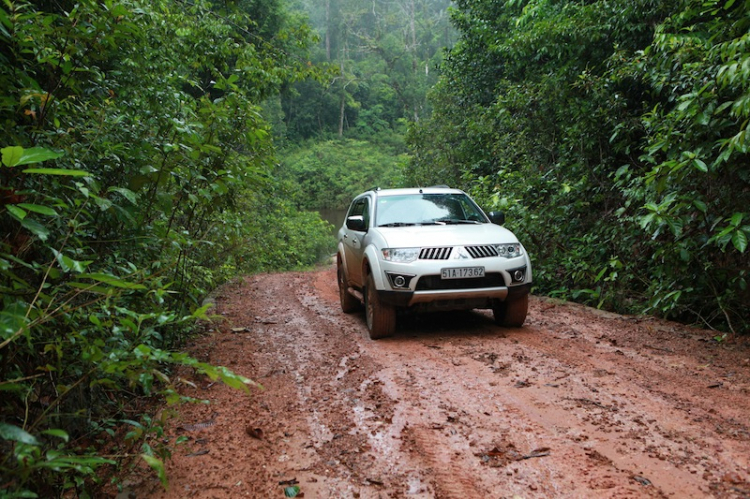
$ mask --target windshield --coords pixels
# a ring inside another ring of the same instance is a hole
[[[467,224],[487,223],[487,219],[481,211],[471,199],[464,194],[403,194],[405,195],[383,196],[378,198],[376,210],[376,226],[394,227],[403,226],[426,225]]]

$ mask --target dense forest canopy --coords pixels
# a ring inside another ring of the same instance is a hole
[[[553,0],[456,0],[452,20],[460,35],[442,67],[442,77],[431,93],[434,114],[411,127],[410,138],[414,156],[406,176],[416,184],[449,183],[469,189],[489,207],[507,210],[509,223],[534,255],[536,292],[575,299],[620,311],[657,313],[734,333],[748,331],[749,308],[747,240],[750,233],[750,171],[748,153],[750,2],[728,0],[607,0],[580,2]]]
[[[200,302],[218,284],[247,273],[309,266],[331,250],[328,225],[309,209],[344,208],[354,194],[372,186],[448,184],[469,190],[486,208],[506,210],[508,223],[528,248],[535,264],[535,291],[620,311],[656,313],[717,329],[717,340],[749,330],[747,241],[750,234],[748,140],[750,105],[750,0],[296,0],[4,1],[0,5],[0,389],[0,495],[32,497],[91,493],[103,466],[132,466],[132,449],[166,481],[163,463],[174,443],[160,439],[164,421],[150,417],[142,402],[155,397],[182,402],[171,368],[179,363],[245,390],[253,381],[179,353],[195,319],[209,313]],[[116,435],[118,446],[103,453],[104,442]]]

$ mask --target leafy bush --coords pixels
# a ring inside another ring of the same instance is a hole
[[[747,151],[748,84],[747,28],[750,22],[745,3],[719,1],[655,2],[650,0],[575,2],[545,0],[498,2],[486,0],[459,0],[451,20],[461,33],[459,41],[446,57],[441,79],[431,95],[435,113],[410,129],[409,141],[414,153],[406,174],[413,182],[462,184],[487,204],[508,210],[508,222],[528,244],[535,261],[535,290],[621,311],[648,312],[736,332],[749,330],[747,248],[750,182],[744,162]]]
[[[163,462],[170,450],[159,441],[163,421],[152,420],[146,413],[125,419],[125,405],[155,396],[174,404],[183,400],[171,375],[174,365],[187,365],[197,372],[246,391],[253,382],[224,368],[199,362],[178,350],[198,319],[207,317],[200,301],[213,287],[241,272],[313,264],[328,233],[322,221],[291,213],[284,203],[274,200],[274,147],[258,103],[277,92],[282,84],[315,71],[293,55],[310,41],[304,26],[286,26],[273,1],[257,3],[258,12],[200,1],[187,4],[164,0],[155,2],[3,3],[0,7],[0,232],[0,392],[0,480],[3,495],[26,497],[91,494],[101,466],[125,464],[128,447],[117,447],[104,458],[101,440],[126,425],[130,430],[121,442],[135,449],[165,480]],[[264,256],[255,261],[238,261],[232,251],[237,248]],[[263,246],[255,246],[258,233],[264,234]],[[283,250],[291,242],[292,254]]]

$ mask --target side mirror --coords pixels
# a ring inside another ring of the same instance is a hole
[[[504,212],[498,211],[493,211],[488,214],[490,221],[494,224],[502,226],[505,222],[505,217]]]
[[[364,232],[366,230],[366,226],[363,215],[357,215],[355,216],[351,216],[346,219],[346,227],[351,230],[360,232]]]

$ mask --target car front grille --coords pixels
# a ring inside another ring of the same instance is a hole
[[[416,286],[416,291],[437,290],[448,290],[471,289],[507,286],[501,273],[488,273],[482,278],[448,279],[441,279],[441,275],[433,275],[421,276]]]
[[[419,259],[426,260],[447,260],[451,253],[453,247],[438,247],[434,248],[422,248],[420,252]]]
[[[449,259],[453,249],[452,247],[429,247],[427,248],[422,248],[419,255],[419,259],[424,260],[445,260]],[[495,246],[491,245],[476,245],[474,246],[466,246],[464,247],[471,257],[475,259],[481,258],[496,257],[498,256],[498,252]]]
[[[476,246],[465,246],[465,248],[470,255],[474,258],[498,257],[498,252],[495,246],[491,245],[478,245]]]

